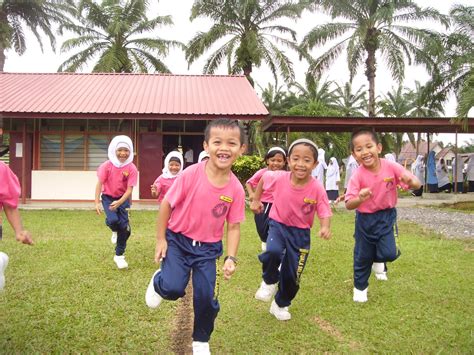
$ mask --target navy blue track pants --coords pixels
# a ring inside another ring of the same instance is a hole
[[[310,229],[303,229],[284,225],[272,219],[269,219],[269,231],[266,251],[259,255],[259,259],[262,263],[263,279],[267,284],[274,284],[278,282],[278,290],[275,296],[275,301],[279,307],[284,307],[289,306],[299,290],[300,278],[303,271],[309,254],[310,246]],[[278,269],[281,263],[281,269]]]
[[[114,211],[111,211],[109,207],[112,202],[120,199],[120,197],[116,198],[108,195],[102,194],[102,203],[106,217],[105,223],[113,232],[117,232],[117,242],[115,250],[116,255],[123,255],[125,252],[127,241],[131,234],[131,228],[129,222],[128,210],[130,207],[130,203],[128,199]]]
[[[254,215],[254,219],[256,226],[257,232],[262,242],[266,242],[268,237],[269,225],[269,214],[273,203],[263,202],[263,205],[264,209],[262,213],[256,214]]]
[[[166,236],[168,247],[165,258],[161,264],[161,270],[154,278],[155,291],[165,300],[176,300],[185,295],[185,290],[192,273],[194,318],[193,341],[208,342],[213,331],[215,319],[219,311],[218,292],[219,288],[218,277],[219,269],[217,263],[223,252],[222,242],[208,243],[202,243],[196,242],[182,234],[167,229]]]
[[[396,260],[399,256],[400,252],[396,244],[396,239],[398,236],[398,231],[396,222],[397,218],[396,208],[392,208],[371,213],[363,213],[356,211],[355,227],[354,268],[354,287],[361,291],[367,288],[373,262],[384,262]]]

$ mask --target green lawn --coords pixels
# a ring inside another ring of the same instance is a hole
[[[310,257],[302,279],[301,289],[290,309],[293,319],[287,322],[278,322],[268,311],[269,305],[255,300],[253,296],[260,282],[260,266],[256,257],[260,245],[250,212],[243,226],[238,271],[229,282],[221,281],[220,296],[221,308],[211,342],[211,351],[218,353],[348,353],[472,353],[474,324],[474,245],[473,241],[445,240],[435,235],[426,235],[415,225],[400,223],[402,257],[390,266],[388,282],[375,281],[371,276],[368,304],[355,304],[352,300],[352,283],[353,213],[337,211],[332,222],[333,237],[329,242],[314,237]],[[45,211],[22,211],[24,223],[34,236],[35,246],[29,247],[15,243],[10,226],[4,225],[4,238],[0,246],[10,257],[5,291],[0,294],[0,353],[82,353],[86,352],[155,353],[169,352],[178,302],[166,302],[156,310],[149,310],[144,303],[145,289],[156,266],[153,262],[154,247],[155,211],[134,211],[131,217],[132,233],[127,252],[128,270],[118,271],[113,262],[113,248],[103,218],[95,215],[93,211]]]

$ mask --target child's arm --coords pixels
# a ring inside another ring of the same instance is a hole
[[[327,240],[331,238],[330,225],[330,218],[328,217],[324,218],[320,218],[320,225],[319,236],[322,238]]]
[[[97,214],[101,215],[102,206],[100,202],[100,196],[102,189],[102,184],[99,179],[96,185],[95,194],[95,207]]]
[[[263,186],[264,182],[263,177],[262,177],[259,182],[255,189],[253,196],[253,200],[251,200],[250,207],[251,210],[256,214],[262,213],[263,211],[263,205],[260,200],[263,190]]]
[[[358,197],[349,200],[345,202],[345,205],[348,210],[352,210],[358,208],[361,204],[372,196],[372,192],[370,188],[362,188],[359,192],[359,193]]]
[[[33,242],[30,234],[28,231],[24,230],[21,221],[19,210],[10,206],[4,205],[5,214],[10,224],[14,231],[16,236],[16,240],[24,244],[33,244]]]
[[[162,259],[166,257],[167,246],[166,235],[166,231],[171,213],[171,206],[165,197],[162,202],[160,206],[159,213],[157,219],[157,234],[156,239],[155,258],[155,262],[157,263],[161,262]]]
[[[133,190],[133,186],[129,186],[126,191],[120,199],[112,202],[110,205],[110,210],[113,211],[115,210],[122,204],[127,200],[128,200],[131,195]]]
[[[245,185],[246,187],[247,193],[248,191],[249,201],[252,202],[254,198],[255,190],[253,188],[251,184],[247,183]]]
[[[405,173],[400,177],[400,181],[405,184],[408,185],[409,188],[415,190],[419,189],[421,187],[421,183],[417,177],[407,171],[405,171]]]
[[[152,197],[158,197],[161,191],[161,187],[159,190],[155,184],[152,184],[151,187],[151,191]]]
[[[236,268],[236,257],[239,244],[240,240],[240,223],[227,223],[227,254],[223,269],[224,277],[227,281],[230,279]]]

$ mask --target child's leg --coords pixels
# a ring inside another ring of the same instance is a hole
[[[368,286],[368,280],[370,276],[372,264],[373,264],[375,256],[375,243],[376,241],[373,235],[370,235],[373,229],[373,225],[376,221],[371,214],[363,214],[356,212],[355,232],[354,236],[355,240],[354,253],[354,262],[353,266],[354,270],[354,287],[359,290],[365,290]]]
[[[270,219],[269,222],[269,233],[267,241],[267,247],[266,251],[259,255],[258,257],[262,265],[262,270],[263,272],[262,277],[264,282],[269,285],[271,284],[275,284],[279,281],[279,277],[280,273],[278,269],[281,263],[284,251],[286,246],[284,236],[281,232],[280,228],[280,224]]]
[[[398,229],[396,221],[396,210],[392,209],[383,216],[382,223],[387,225],[385,232],[380,238],[376,246],[376,261],[382,262],[389,261],[393,261],[397,259],[401,254],[400,250],[397,245],[398,233]]]
[[[117,210],[118,221],[117,224],[118,228],[117,233],[116,255],[123,255],[125,252],[127,241],[131,234],[131,228],[129,222],[128,209],[130,206],[129,201],[125,201]]]
[[[163,299],[170,300],[176,300],[185,295],[185,289],[189,281],[190,275],[191,265],[188,259],[189,255],[186,250],[181,244],[181,239],[185,237],[167,230],[166,235],[168,246],[166,255],[161,264],[161,271],[157,273],[154,279],[154,286],[155,290]]]
[[[264,209],[263,213],[255,214],[254,216],[257,232],[262,242],[266,242],[268,237],[269,225],[269,213],[272,206],[272,204],[270,203],[263,203]]]
[[[275,296],[275,302],[280,307],[285,307],[289,306],[299,290],[300,278],[305,266],[309,254],[310,246],[310,230],[306,230],[297,228],[284,227],[280,225],[282,229],[281,233],[285,232],[286,250],[282,260],[278,291]]]
[[[214,327],[214,323],[220,308],[218,300],[218,292],[219,286],[216,282],[218,266],[217,265],[217,259],[209,259],[196,262],[193,266],[192,276],[193,286],[194,327],[193,334],[193,341],[204,342],[208,342],[213,331]]]
[[[105,215],[106,213],[106,218],[105,222],[108,227],[114,232],[117,232],[119,228],[119,217],[117,213],[117,211],[111,211],[110,208],[110,204],[115,200],[110,196],[102,194],[101,198],[104,211]]]

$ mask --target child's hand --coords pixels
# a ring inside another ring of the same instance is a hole
[[[319,231],[319,235],[322,239],[329,240],[331,238],[331,234],[330,229],[325,227],[321,227],[321,229]]]
[[[151,192],[154,197],[157,193],[157,190],[156,185],[152,184],[154,185],[151,185]]]
[[[116,200],[114,201],[110,204],[109,209],[112,211],[114,211],[122,204],[118,201],[120,200]]]
[[[412,178],[414,177],[413,176],[407,173],[404,173],[399,179],[401,183],[400,185],[406,190],[410,187],[417,189],[420,187],[416,180]]]
[[[26,231],[27,230],[23,230],[16,234],[16,240],[24,244],[32,245],[33,243],[30,232]]]
[[[372,196],[372,192],[370,188],[364,188],[359,191],[359,198],[361,202],[365,201],[371,197]]]
[[[167,248],[167,243],[166,239],[159,239],[157,242],[155,250],[155,257],[154,259],[156,263],[160,263],[166,256]]]
[[[97,202],[95,204],[95,209],[97,214],[100,215],[102,211],[102,207],[101,203]]]
[[[335,201],[334,204],[338,204],[339,202],[344,201],[345,197],[345,194],[343,194],[339,196],[338,197]]]
[[[229,259],[227,259],[224,264],[223,271],[225,280],[229,280],[235,271],[236,269],[236,265],[233,260]]]
[[[262,201],[254,200],[250,202],[250,208],[254,214],[259,214],[263,212],[263,204],[260,202]]]

